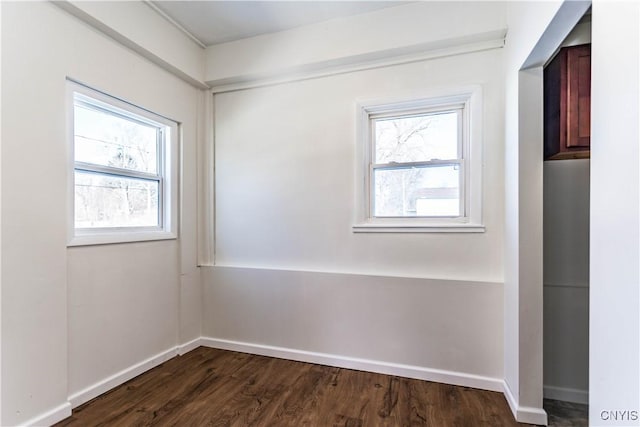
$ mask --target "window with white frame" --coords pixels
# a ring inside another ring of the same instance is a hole
[[[177,199],[177,124],[161,116],[84,86],[69,81],[70,126],[72,141],[72,161],[73,167],[70,200],[72,216],[71,220],[69,245],[97,244],[176,238]]]
[[[358,232],[377,231],[483,231],[480,214],[481,188],[481,169],[480,96],[479,87],[458,94],[414,100],[379,104],[365,104],[359,106],[360,121],[359,125],[362,171],[360,175],[361,207],[354,230]]]

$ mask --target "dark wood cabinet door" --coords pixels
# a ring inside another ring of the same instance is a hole
[[[590,145],[590,108],[591,70],[590,45],[585,45],[572,48],[567,51],[567,70],[568,82],[567,95],[568,101],[567,132],[567,137],[566,144],[568,148],[574,148],[589,149]]]
[[[590,108],[591,74],[590,44],[562,48],[555,57],[544,69],[544,160],[580,158],[589,158],[590,140]]]

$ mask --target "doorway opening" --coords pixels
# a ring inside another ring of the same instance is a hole
[[[543,286],[544,408],[548,415],[549,425],[588,425],[589,353],[589,218],[590,168],[589,149],[591,9],[589,9],[565,39],[556,53],[544,66],[544,129],[545,147],[543,171]]]

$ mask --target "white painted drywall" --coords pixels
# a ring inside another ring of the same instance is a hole
[[[111,32],[122,37],[123,41],[132,42],[136,49],[154,56],[195,84],[203,81],[204,71],[204,49],[188,36],[158,13],[150,6],[141,1],[61,1],[60,6],[72,12],[87,16],[93,25],[102,25]]]
[[[574,286],[566,285],[562,286],[546,285],[544,291],[544,398],[575,402],[584,404],[588,403],[589,375],[589,288],[585,286]]]
[[[544,282],[545,286],[562,286],[566,285],[588,287],[589,279],[589,159],[549,161],[544,163]]]
[[[39,83],[46,69],[53,77],[58,70],[53,66],[42,68],[33,66],[41,63],[56,64],[56,52],[49,50],[30,51],[24,47],[33,39],[23,32],[26,19],[46,34],[50,43],[61,37],[52,21],[38,13],[23,15],[36,8],[47,13],[54,9],[52,5],[30,7],[4,3],[2,18],[2,113],[3,117],[2,138],[2,266],[2,389],[3,425],[15,425],[65,402],[67,394],[67,347],[66,242],[66,151],[64,136],[66,120],[64,109],[65,90],[63,73],[58,87]],[[45,114],[35,114],[44,108]]]
[[[268,268],[497,282],[502,282],[502,110],[501,49],[483,52],[261,88],[215,95],[216,191],[216,265]],[[487,231],[483,233],[352,233],[357,201],[355,188],[361,182],[356,176],[356,132],[357,102],[367,100],[410,99],[427,95],[434,89],[454,88],[473,84],[483,85],[483,219]]]
[[[589,159],[544,161],[544,377],[545,397],[587,403],[588,397],[589,344],[588,340],[589,302]]]
[[[414,365],[424,369],[447,370],[462,376],[482,376],[502,381],[502,320],[503,240],[502,49],[492,50],[215,95],[216,267],[206,269],[204,280],[204,314],[203,335],[211,338],[394,363]],[[483,86],[483,216],[486,233],[429,233],[425,234],[353,233],[356,199],[356,135],[357,101],[423,97],[432,91],[475,84]],[[278,53],[278,43],[269,47]]]
[[[2,199],[1,195],[2,187],[2,148],[1,150],[2,144],[2,102],[0,102],[0,224],[2,223]],[[0,226],[0,343],[2,342],[2,268],[2,247],[1,243],[2,239],[2,227]],[[2,345],[0,344],[0,420],[2,420]],[[2,45],[2,4],[0,1],[0,49]],[[0,55],[0,96],[2,93],[2,55]]]
[[[2,144],[2,102],[0,102],[0,224],[2,224],[2,199],[1,195],[2,187],[2,148],[1,150]],[[2,247],[1,243],[2,239],[2,228],[0,225],[0,344],[2,341],[2,270]],[[2,420],[2,345],[0,345],[0,420]],[[2,4],[0,1],[0,49],[2,45]],[[2,93],[2,55],[0,55],[0,96]]]
[[[505,380],[511,405],[519,420],[540,423],[547,419],[542,408],[543,344],[542,227],[542,77],[541,66],[566,37],[589,5],[583,2],[507,2],[507,21],[509,29],[505,48],[506,83],[505,186],[505,352]],[[534,69],[521,71],[525,65]]]
[[[624,420],[612,421],[608,411],[640,411],[640,353],[639,349],[640,329],[640,209],[640,83],[640,4],[636,2],[616,2],[596,1],[593,5],[592,28],[592,96],[590,248],[590,381],[589,385],[590,421],[593,425],[640,425],[640,420]]]
[[[542,3],[526,2],[512,2],[507,4],[507,21],[509,29],[505,49],[506,84],[505,123],[505,178],[505,207],[506,211],[505,222],[505,298],[504,302],[505,320],[505,382],[518,404],[520,397],[520,322],[519,275],[519,248],[520,244],[519,233],[520,216],[519,201],[519,157],[518,100],[519,96],[518,73],[528,55],[558,9],[560,2],[546,2]]]
[[[52,421],[50,417],[38,418],[52,409],[57,417],[64,412],[68,396],[157,354],[200,336],[201,295],[200,273],[196,266],[196,121],[198,113],[198,90],[83,23],[51,3],[31,2],[2,4],[2,294],[2,425],[17,425],[36,419]],[[68,76],[182,123],[180,238],[172,241],[66,248],[68,152],[66,128],[66,81]]]
[[[127,245],[105,245],[82,248],[70,248],[68,255],[68,331],[69,396],[75,394],[133,365],[175,346],[178,339],[179,292],[178,285],[178,244],[173,242],[134,243]]]
[[[205,267],[204,272],[206,309],[204,319],[204,335],[218,339],[332,355],[336,359],[353,358],[440,371],[452,381],[458,380],[467,385],[477,379],[483,381],[482,386],[498,385],[499,391],[502,383],[502,283],[497,283],[358,275],[314,272],[224,267]]]
[[[590,15],[585,17],[584,21],[575,26],[571,32],[562,43],[562,47],[574,46],[584,44],[591,43],[591,21]]]
[[[476,41],[487,33],[503,32],[505,25],[505,10],[503,2],[417,2],[324,22],[294,29],[211,46],[206,49],[205,81],[213,85],[235,80],[239,78],[270,77],[304,70],[319,64],[350,62],[354,58],[372,58],[393,50],[402,51],[416,46],[427,45],[434,49],[455,41],[459,43]]]

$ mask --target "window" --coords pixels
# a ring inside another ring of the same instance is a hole
[[[392,103],[359,105],[360,157],[363,161],[358,186],[361,204],[354,232],[379,232],[482,231],[480,204],[481,200],[480,90],[476,88],[458,94]]]
[[[99,244],[175,238],[177,213],[177,124],[165,118],[81,85],[69,82],[73,170],[71,175],[70,202],[72,215],[70,227],[69,245]]]

